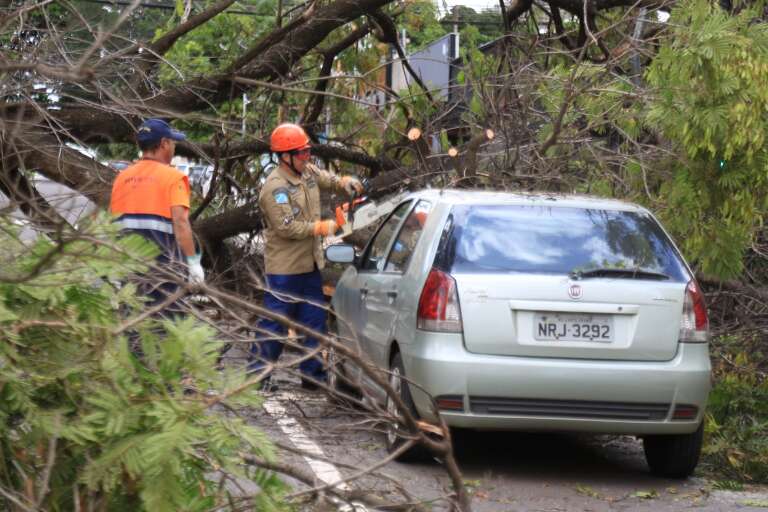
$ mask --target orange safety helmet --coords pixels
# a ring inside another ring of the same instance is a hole
[[[299,125],[291,123],[284,123],[277,126],[273,131],[270,137],[270,147],[271,151],[278,153],[304,149],[310,147],[310,140],[304,129]]]

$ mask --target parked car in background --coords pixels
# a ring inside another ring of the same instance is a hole
[[[588,432],[636,435],[643,438],[646,459],[653,474],[682,478],[693,472],[701,451],[703,414],[710,388],[707,315],[702,293],[680,253],[653,215],[642,207],[619,201],[584,197],[441,190],[413,192],[383,222],[362,253],[356,256],[351,246],[333,246],[326,252],[330,261],[351,263],[340,278],[332,302],[342,343],[358,343],[363,357],[370,363],[390,371],[390,383],[417,416],[428,421],[437,419],[430,396],[448,426],[475,429]],[[354,381],[358,379],[393,411],[386,394],[341,360],[331,373],[331,385],[338,385],[337,372]],[[403,444],[396,425],[390,426],[385,440],[390,453]],[[418,385],[409,387],[404,378]]]
[[[189,167],[189,177],[190,185],[197,190],[204,196],[207,194],[213,174],[213,166],[207,165],[193,165]]]
[[[120,160],[115,160],[117,161],[107,161],[106,164],[113,169],[117,171],[121,171],[133,164],[133,162]]]

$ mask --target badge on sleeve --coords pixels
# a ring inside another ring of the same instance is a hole
[[[289,196],[288,191],[284,188],[279,188],[273,191],[273,196],[277,204],[289,204]]]

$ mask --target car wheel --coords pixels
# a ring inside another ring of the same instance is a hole
[[[664,435],[656,435],[646,436],[643,441],[646,460],[653,475],[669,478],[685,478],[692,474],[698,462],[701,452],[703,437],[703,422],[695,432],[688,434]]]
[[[404,379],[405,373],[401,355],[397,353],[393,358],[391,365],[389,380],[390,387],[399,395],[402,401],[414,417],[419,418],[408,386]],[[400,417],[395,403],[387,394],[386,403],[386,410],[389,418],[386,428],[386,448],[389,453],[395,453],[408,439],[401,437],[399,433],[402,429],[400,422],[394,419]],[[428,450],[419,444],[415,444],[395,459],[399,462],[413,462],[425,460],[429,455]]]

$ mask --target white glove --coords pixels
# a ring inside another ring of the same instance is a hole
[[[188,265],[188,279],[189,283],[194,284],[200,284],[204,283],[205,277],[204,269],[201,264],[201,254],[196,254],[193,256],[187,256],[186,261]]]

